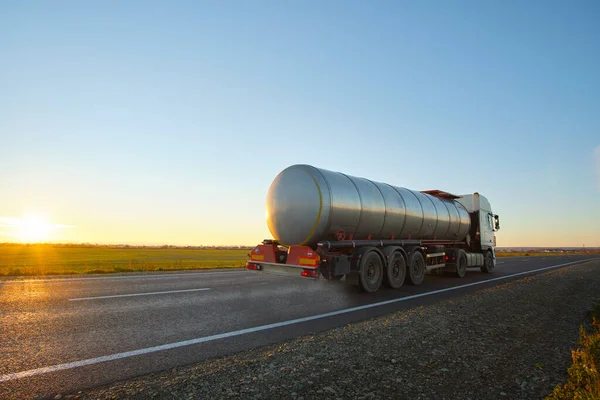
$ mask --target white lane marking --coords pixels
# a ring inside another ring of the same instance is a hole
[[[234,331],[183,341],[141,349],[83,360],[34,369],[0,376],[0,382],[24,378],[32,376],[85,366],[110,361],[161,351],[237,336],[295,324],[347,313],[394,303],[405,301],[412,299],[441,293],[501,280],[517,276],[527,275],[532,273],[590,261],[600,260],[600,258],[592,258],[538,269],[490,279],[414,295],[335,311],[291,320]]]
[[[126,297],[139,296],[156,295],[176,293],[211,290],[208,288],[199,288],[197,289],[174,290],[172,291],[153,292],[139,293],[129,294],[115,295],[101,296],[81,298],[74,298],[68,300],[70,301],[94,300],[98,299],[117,298]]]
[[[120,276],[92,277],[73,278],[39,279],[6,280],[5,283],[24,283],[53,282],[76,281],[98,280],[115,279],[143,279],[152,278],[173,277],[186,276],[209,275],[222,275],[244,273],[249,272],[245,269],[241,270],[238,270],[226,272],[208,272],[186,273],[161,274],[151,275]]]
[[[496,264],[504,264],[504,263],[502,260],[501,262],[497,262]]]
[[[524,260],[520,260],[523,262],[529,261],[529,259],[522,259]]]

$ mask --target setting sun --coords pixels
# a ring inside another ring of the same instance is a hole
[[[46,221],[43,217],[35,215],[29,215],[18,221],[16,225],[17,231],[15,236],[19,241],[26,242],[38,242],[48,240],[51,238],[51,232],[55,229],[54,225]]]
[[[45,216],[38,214],[27,214],[20,218],[16,217],[0,216],[0,238],[5,238],[12,242],[30,243],[49,242],[47,241],[58,240],[61,236],[60,231],[66,228],[73,227],[70,225],[58,224],[50,222]]]
[[[35,243],[56,241],[65,239],[63,232],[65,229],[74,228],[75,225],[54,223],[48,218],[43,213],[25,213],[22,217],[8,216],[0,216],[0,243],[5,242]]]

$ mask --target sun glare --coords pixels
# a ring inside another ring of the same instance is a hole
[[[42,217],[34,215],[29,215],[19,221],[16,227],[17,231],[16,236],[19,241],[24,242],[39,242],[49,240],[55,225],[49,223]]]

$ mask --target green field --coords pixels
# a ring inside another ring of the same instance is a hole
[[[45,275],[69,274],[104,273],[148,271],[182,270],[210,268],[229,268],[244,267],[249,249],[199,249],[177,248],[140,248],[88,247],[67,247],[47,245],[0,244],[0,276]]]
[[[44,245],[0,244],[0,276],[46,275],[133,272],[140,271],[158,271],[215,268],[235,268],[244,266],[250,249],[209,249],[187,248],[161,248],[141,247],[121,248],[106,246],[84,246]],[[566,255],[560,252],[554,253],[532,252],[528,253],[498,252],[497,257],[534,256],[549,256]]]

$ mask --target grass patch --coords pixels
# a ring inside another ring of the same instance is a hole
[[[26,276],[105,273],[120,273],[144,271],[161,271],[203,269],[210,268],[235,268],[244,267],[249,249],[209,249],[187,248],[115,248],[98,246],[82,247],[71,247],[42,245],[0,244],[0,276]]]
[[[547,400],[578,399],[600,399],[600,298],[594,305],[591,312],[592,324],[590,333],[582,325],[580,328],[580,337],[578,343],[580,347],[572,351],[572,364],[568,371],[568,380],[565,384],[555,387],[553,393],[546,397]]]

